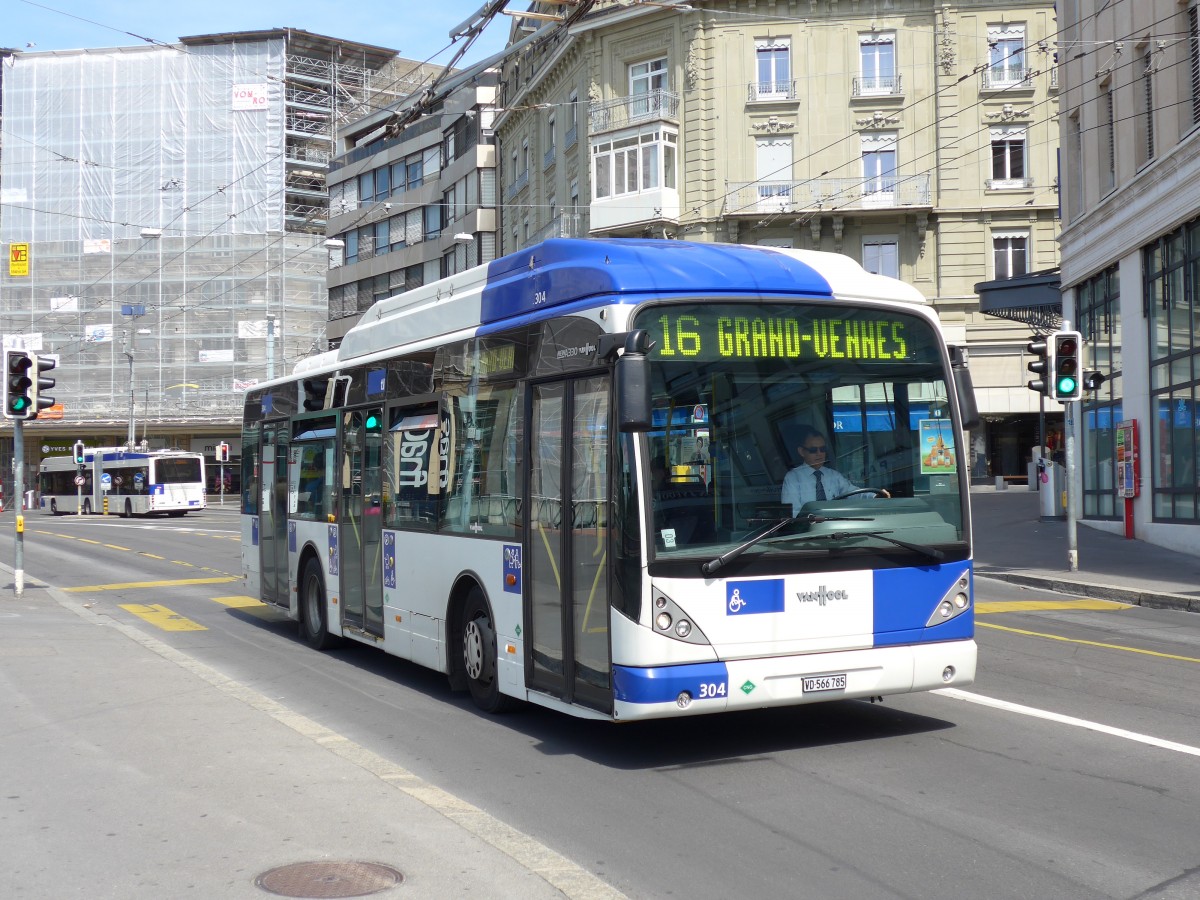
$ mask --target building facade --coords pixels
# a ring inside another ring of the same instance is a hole
[[[329,177],[331,212],[328,228],[331,247],[327,339],[334,347],[369,307],[379,300],[496,258],[497,196],[495,144],[491,127],[496,89],[496,72],[486,72],[451,93],[436,109],[405,126],[395,125],[396,111],[382,108],[349,125],[339,136],[339,154],[331,163]]]
[[[968,346],[984,424],[972,474],[1024,476],[1038,433],[1038,399],[1025,388],[1027,328],[981,314],[974,284],[1058,266],[1056,18],[1053,3],[981,1],[950,4],[905,0],[886,4],[690,2],[685,8],[597,1],[566,37],[519,53],[504,65],[496,128],[502,192],[501,251],[507,253],[548,236],[663,236],[686,240],[753,243],[843,252],[872,270],[911,282],[932,302],[954,341]],[[552,16],[555,4],[541,4],[536,11]]]
[[[0,244],[22,247],[29,267],[0,273],[0,329],[6,346],[20,346],[57,359],[56,408],[28,425],[26,458],[34,467],[42,454],[66,453],[77,438],[91,446],[123,444],[127,439],[208,451],[222,438],[235,443],[244,387],[282,372],[325,345],[328,198],[325,177],[338,128],[388,97],[403,96],[410,88],[394,51],[288,29],[182,38],[177,44],[60,52],[14,52],[0,60],[5,141],[0,159]],[[11,450],[11,429],[5,427],[0,439]]]
[[[1061,244],[1065,316],[1084,333],[1092,367],[1108,377],[1098,392],[1085,398],[1076,424],[1082,516],[1096,526],[1188,552],[1200,553],[1200,416],[1200,164],[1200,46],[1197,3],[1166,0],[1112,4],[1098,0],[1069,0],[1059,5],[1064,45],[1074,48],[1062,65],[1063,226]],[[1117,468],[1117,461],[1136,448],[1136,469]]]

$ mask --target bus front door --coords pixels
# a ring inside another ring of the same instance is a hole
[[[288,473],[287,460],[289,434],[287,424],[265,426],[263,430],[261,461],[262,469],[260,508],[260,551],[261,599],[278,606],[289,607],[291,596],[289,588],[287,522]]]
[[[341,468],[341,513],[340,532],[342,623],[377,637],[383,637],[382,530],[382,410],[345,412],[343,426],[343,456]]]
[[[608,542],[609,378],[602,376],[539,384],[532,387],[529,436],[530,477],[527,520],[528,550],[526,670],[529,687],[605,712],[612,711],[612,694],[609,631]]]

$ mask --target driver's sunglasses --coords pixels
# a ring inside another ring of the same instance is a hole
[[[801,449],[806,452],[815,454],[818,453],[825,453],[827,449],[826,445],[820,445],[818,446],[802,446]]]

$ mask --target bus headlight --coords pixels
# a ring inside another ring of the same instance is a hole
[[[972,605],[969,571],[964,571],[938,602],[926,623],[926,627],[937,625],[957,617],[970,609]]]
[[[701,629],[694,621],[692,617],[655,586],[652,590],[652,627],[656,634],[686,643],[700,645],[708,645],[709,641]]]
[[[672,623],[672,619],[669,613],[661,612],[656,617],[656,625],[660,631],[668,631],[670,628]]]
[[[685,638],[689,635],[692,629],[691,623],[685,619],[680,619],[675,626],[675,632],[678,637]]]

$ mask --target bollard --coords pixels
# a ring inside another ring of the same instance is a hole
[[[1000,491],[1007,489],[1007,482],[1003,476],[995,476],[995,490]]]
[[[107,516],[109,512],[109,502],[108,497],[106,494],[103,499],[103,515]]]

